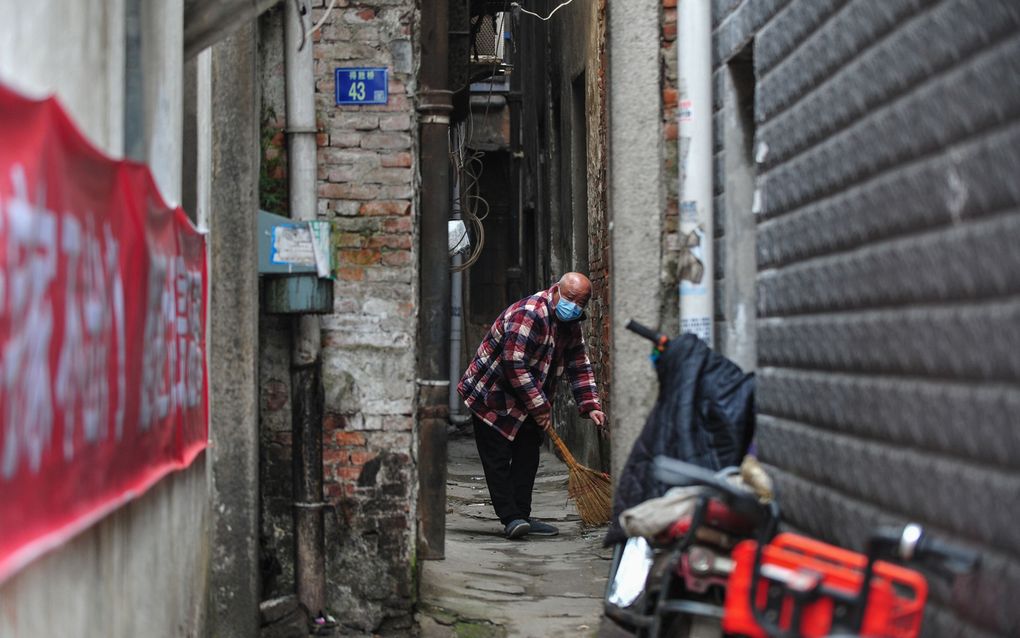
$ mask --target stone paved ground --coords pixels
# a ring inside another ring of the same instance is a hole
[[[560,527],[560,536],[548,538],[530,537],[516,541],[505,540],[499,522],[492,511],[473,438],[455,438],[450,441],[449,452],[446,560],[423,563],[419,622],[424,638],[487,637],[555,638],[596,635],[601,619],[602,600],[610,564],[610,551],[600,547],[605,528],[584,529],[566,493],[567,470],[550,452],[543,450],[535,493],[533,515]]]

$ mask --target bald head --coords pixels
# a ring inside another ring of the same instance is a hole
[[[591,282],[585,275],[575,272],[568,272],[562,276],[558,284],[560,295],[582,307],[586,306],[591,296],[592,288]]]

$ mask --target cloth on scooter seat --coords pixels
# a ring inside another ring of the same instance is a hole
[[[713,351],[693,334],[684,334],[672,340],[656,364],[660,387],[657,400],[625,464],[614,493],[613,517],[603,545],[608,546],[624,540],[626,535],[619,521],[621,512],[647,500],[662,496],[669,487],[658,482],[653,475],[652,462],[656,455],[664,455],[716,471],[730,465],[739,465],[750,444],[754,427],[754,375],[743,371],[733,362]]]
[[[700,496],[704,491],[700,486],[672,487],[663,496],[645,501],[622,512],[619,517],[619,522],[628,537],[639,536],[651,538],[666,530],[679,519],[692,515]]]

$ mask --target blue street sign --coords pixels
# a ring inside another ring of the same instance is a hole
[[[359,105],[386,104],[388,100],[388,68],[374,68],[358,67],[356,68],[339,68],[335,69],[336,105]]]

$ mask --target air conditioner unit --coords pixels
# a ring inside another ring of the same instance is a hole
[[[505,44],[509,25],[507,12],[498,12],[494,14],[482,14],[472,19],[472,32],[473,36],[471,52],[471,60],[475,63],[481,63],[502,64],[505,60]]]

